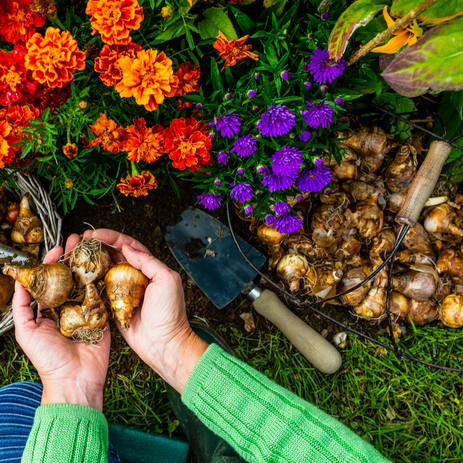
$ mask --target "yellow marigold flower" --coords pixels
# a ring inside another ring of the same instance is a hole
[[[126,56],[119,59],[118,63],[122,73],[122,79],[116,84],[115,88],[119,93],[121,97],[134,97],[137,104],[142,105],[149,111],[157,110],[159,104],[162,104],[165,98],[175,96],[178,85],[178,77],[174,75],[172,67],[172,60],[166,56],[164,52],[158,54],[158,50],[139,50],[134,58]]]
[[[110,45],[126,45],[131,42],[130,32],[133,30],[138,30],[144,18],[143,7],[140,6],[137,0],[89,0],[85,13],[91,16],[90,21],[92,28],[92,36],[98,32],[101,34],[102,41]]]
[[[254,60],[259,60],[259,55],[248,50],[252,49],[252,44],[244,45],[244,42],[251,36],[247,35],[235,40],[236,39],[228,40],[226,37],[220,30],[216,42],[212,45],[219,52],[219,56],[225,61],[224,65],[222,69],[223,70],[228,66],[233,66],[239,62],[243,62],[248,57]]]
[[[69,31],[65,31],[61,33],[59,29],[50,27],[46,30],[44,38],[40,33],[35,33],[27,43],[27,53],[25,57],[25,67],[32,72],[33,78],[41,84],[47,84],[49,88],[62,87],[67,83],[73,81],[73,74],[75,70],[83,70],[85,67],[85,54],[78,49],[78,44],[72,37]]]

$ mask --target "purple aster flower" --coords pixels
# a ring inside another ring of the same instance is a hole
[[[198,110],[202,109],[202,106],[199,102],[196,106],[197,111]]]
[[[274,174],[282,174],[280,175],[295,177],[297,174],[302,163],[302,155],[301,151],[297,148],[293,147],[289,147],[283,146],[281,150],[276,151],[271,157],[272,165],[272,170]]]
[[[322,92],[326,92],[328,89],[329,88],[325,85],[322,85],[324,86],[320,86],[322,87],[320,88]]]
[[[260,79],[260,75],[257,73],[255,73],[254,76],[254,78],[256,81]]]
[[[292,128],[296,126],[296,118],[294,112],[289,111],[286,105],[281,105],[277,106],[269,106],[268,112],[262,114],[260,121],[257,123],[257,127],[265,137],[271,136],[274,137],[287,134]]]
[[[344,98],[338,97],[335,99],[335,103],[340,106],[344,106],[345,102]]]
[[[287,214],[276,218],[273,225],[276,230],[281,233],[289,233],[287,234],[293,233],[299,230],[303,225],[303,220],[299,217],[292,214]]]
[[[227,153],[225,151],[221,151],[220,153],[219,151],[218,157],[217,159],[219,164],[221,164],[226,165],[228,161],[229,157]]]
[[[304,198],[303,195],[297,195],[296,198],[297,201],[299,202],[303,201]]]
[[[204,208],[210,210],[214,210],[218,208],[221,204],[222,203],[222,199],[219,194],[203,194],[205,195],[200,195],[197,197],[200,201],[199,202]]]
[[[304,85],[307,90],[311,90],[310,89],[312,85],[310,82],[305,82]]]
[[[268,227],[269,226],[275,221],[275,217],[273,215],[269,214],[267,216],[266,214],[264,221],[265,219],[265,223]]]
[[[216,186],[220,186],[221,185],[221,181],[220,179],[216,179],[214,182],[214,183]]]
[[[243,202],[252,199],[253,195],[253,193],[252,188],[250,184],[240,184],[232,183],[232,190],[230,194],[231,198],[235,200],[237,202]]]
[[[257,106],[253,106],[252,110],[256,112],[257,111],[259,110],[259,107]]]
[[[231,94],[229,93],[228,93],[225,95],[225,99],[228,100],[232,99],[231,98]]]
[[[263,173],[265,169],[265,167],[260,165],[260,166],[257,167],[256,171],[259,173]]]
[[[250,215],[253,211],[253,207],[250,205],[249,205],[244,208],[244,212],[246,215]]]
[[[287,202],[283,201],[280,201],[275,204],[274,209],[275,213],[281,216],[282,215],[286,214],[290,211],[291,207],[290,206]]]
[[[284,81],[288,81],[291,75],[292,74],[288,71],[284,71],[280,74],[281,76],[281,77]]]
[[[240,129],[242,118],[235,114],[226,112],[225,115],[221,115],[215,116],[214,121],[210,122],[209,121],[209,125],[215,125],[217,130],[222,137],[232,138],[232,137],[240,132]]]
[[[328,50],[318,49],[313,52],[313,54],[310,59],[309,68],[310,73],[313,75],[315,81],[320,84],[325,83],[330,83],[332,82],[343,73],[346,63],[344,58],[341,58],[336,64],[331,64]]]
[[[311,127],[316,129],[317,127],[327,128],[332,124],[335,112],[334,108],[330,107],[323,102],[311,104],[310,102],[306,101],[306,102],[310,107],[310,109],[301,111],[301,115],[304,117],[304,121]]]
[[[240,168],[237,170],[237,174],[240,176],[243,176],[244,174],[244,168]]]
[[[288,189],[292,186],[295,180],[295,177],[288,176],[280,174],[272,173],[271,174],[270,169],[266,168],[262,175],[261,183],[265,186],[272,192],[280,191]]]
[[[304,144],[311,140],[313,136],[311,132],[309,131],[303,131],[299,136],[300,141]]]
[[[256,152],[258,148],[257,147],[257,143],[255,139],[252,135],[245,135],[247,136],[240,137],[235,140],[233,147],[230,152],[235,152],[240,158],[244,158],[249,156]]]
[[[247,96],[250,98],[251,98],[257,95],[257,91],[255,90],[250,90],[247,92]]]
[[[330,18],[330,12],[328,11],[324,13],[321,16],[322,19],[325,20],[329,20]]]
[[[329,168],[323,165],[323,166],[310,169],[304,169],[301,173],[299,177],[297,185],[298,189],[304,192],[316,192],[322,190],[331,180],[331,172]]]

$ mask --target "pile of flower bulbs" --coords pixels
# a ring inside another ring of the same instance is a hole
[[[418,141],[407,144],[396,143],[379,127],[360,126],[354,133],[348,130],[336,133],[346,151],[343,161],[338,165],[332,156],[324,159],[332,171],[334,190],[330,195],[321,194],[309,214],[304,203],[295,206],[307,226],[292,235],[282,234],[262,223],[254,227],[260,240],[268,246],[271,266],[293,294],[314,297],[320,301],[352,288],[366,279],[392,251],[400,226],[394,221],[418,168],[417,157],[422,149]],[[395,257],[390,305],[394,320],[395,334],[400,335],[404,323],[423,325],[438,319],[447,326],[455,328],[463,327],[463,255],[461,247],[463,236],[463,195],[453,194],[440,182],[439,189],[427,203],[415,228],[410,229]],[[349,308],[356,316],[378,322],[386,317],[387,266],[371,280],[352,292],[337,298],[333,302]]]
[[[94,239],[83,239],[72,251],[64,263],[43,264],[30,268],[6,264],[3,270],[4,274],[21,283],[34,299],[46,308],[41,311],[42,315],[55,321],[62,334],[72,339],[94,343],[102,339],[106,322],[114,315],[125,331],[130,328],[130,320],[135,310],[139,305],[148,285],[148,280],[143,273],[126,262],[120,262],[112,267],[110,254],[101,241]],[[108,310],[105,302],[109,299],[110,310]]]
[[[44,232],[42,223],[40,219],[30,207],[30,196],[28,193],[24,195],[20,203],[8,201],[7,194],[7,190],[4,185],[0,185],[0,243],[10,245],[22,251],[27,253],[33,257],[37,258],[40,250],[40,246],[44,241]],[[4,312],[8,309],[6,305],[10,300],[14,291],[14,280],[10,277],[0,273],[0,312]]]

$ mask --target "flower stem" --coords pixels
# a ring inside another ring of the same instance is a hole
[[[64,31],[66,31],[67,30],[63,24],[61,22],[58,17],[56,13],[53,15],[48,15],[47,13],[47,18],[49,19],[51,23],[59,28]]]
[[[394,35],[398,30],[402,29],[410,23],[424,11],[428,9],[440,0],[424,0],[424,1],[402,18],[386,30],[379,34],[359,50],[350,56],[347,62],[347,66],[351,65],[371,51],[374,48],[378,45],[384,42]]]
[[[139,175],[140,173],[135,162],[131,161],[131,177]]]

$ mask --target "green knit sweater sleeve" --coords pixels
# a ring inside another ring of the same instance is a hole
[[[93,408],[66,404],[41,405],[36,412],[32,429],[28,439],[21,463],[108,463],[108,449],[109,443],[107,422],[103,414]]]
[[[189,378],[182,395],[182,400],[201,420],[209,428],[232,445],[242,458],[249,463],[375,463],[385,463],[389,461],[383,457],[369,444],[341,423],[318,408],[278,385],[254,369],[227,353],[215,344],[211,344],[198,362]]]

